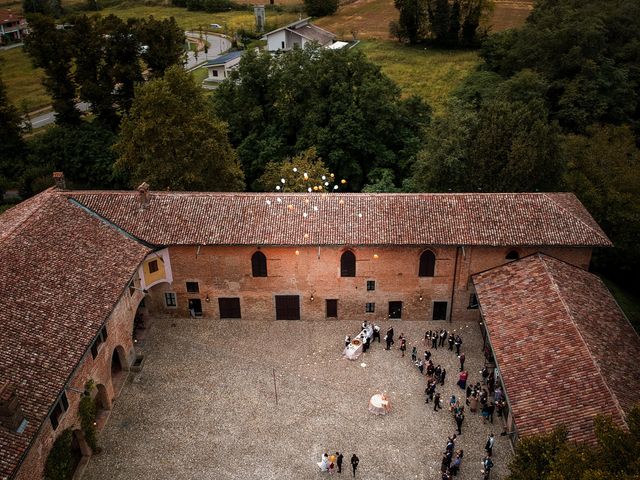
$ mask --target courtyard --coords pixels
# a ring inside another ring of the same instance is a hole
[[[445,409],[436,412],[424,402],[425,380],[411,361],[411,348],[417,344],[419,356],[425,351],[422,342],[426,329],[451,328],[461,333],[470,383],[478,382],[483,364],[481,332],[476,324],[450,324],[441,322],[381,321],[382,335],[392,323],[397,338],[403,332],[407,340],[407,353],[402,359],[398,341],[390,352],[377,342],[355,362],[341,357],[345,334],[354,335],[360,331],[360,321],[321,322],[184,319],[155,318],[138,350],[146,355],[143,371],[131,374],[97,440],[103,451],[92,457],[84,473],[84,479],[312,479],[330,476],[316,467],[323,452],[344,454],[343,474],[351,477],[349,460],[354,452],[359,458],[358,479],[440,479],[440,464],[448,436],[457,430],[448,406],[449,395],[465,396],[457,386],[459,363],[456,354],[446,348],[431,349],[433,362],[447,369],[445,385],[439,388]],[[502,422],[497,416],[492,424],[484,424],[481,416],[465,408],[466,417],[455,448],[465,450],[458,479],[479,479],[487,434],[495,432],[492,479],[504,478],[512,452],[507,436],[501,436]],[[386,390],[393,406],[389,416],[375,416],[366,411],[371,395]]]

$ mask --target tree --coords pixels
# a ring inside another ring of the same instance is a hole
[[[545,88],[539,77],[524,74],[507,82],[485,85],[485,75],[475,75],[480,87],[475,89],[469,84],[464,85],[450,102],[447,113],[436,120],[428,130],[424,149],[419,155],[414,167],[412,178],[408,180],[406,187],[413,190],[442,191],[552,191],[560,188],[564,162],[559,151],[559,129],[555,123],[548,120],[548,110],[540,93]]]
[[[163,75],[167,68],[173,65],[181,65],[184,61],[184,49],[185,37],[184,32],[178,25],[174,18],[160,20],[156,20],[152,16],[147,19],[141,20],[137,25],[136,33],[142,45],[142,58],[151,71],[153,78],[158,77]]]
[[[370,171],[368,178],[369,182],[363,187],[362,192],[371,193],[396,193],[401,191],[401,189],[396,187],[394,183],[394,174],[393,170],[385,168],[377,168]]]
[[[357,190],[362,186],[370,170],[377,167],[390,168],[399,179],[406,175],[421,145],[423,128],[429,123],[430,112],[427,106],[417,98],[401,99],[399,88],[357,50],[336,51],[306,46],[274,58],[267,54],[245,53],[239,67],[216,92],[214,99],[217,113],[230,124],[231,140],[236,147],[250,186],[261,176],[267,163],[271,161],[279,162],[313,146],[329,169],[341,178],[349,179],[350,188]]]
[[[637,122],[640,118],[640,74],[637,45],[640,41],[640,3],[631,1],[603,0],[574,0],[562,1],[546,0],[538,2],[523,28],[494,34],[483,44],[481,52],[487,67],[505,77],[509,77],[523,69],[532,69],[548,80],[551,87],[547,93],[551,114],[566,132],[583,133],[594,123],[620,124]]]
[[[594,427],[597,443],[596,445],[568,442],[566,429],[561,426],[546,434],[522,439],[517,446],[515,455],[509,465],[510,473],[506,480],[597,480],[632,479],[637,478],[640,473],[640,463],[635,453],[640,447],[640,405],[636,404],[628,413],[627,418],[628,430],[624,430],[614,423],[610,417],[598,416],[594,420]]]
[[[391,28],[392,34],[400,40],[407,39],[411,45],[419,42],[422,37],[422,32],[425,15],[423,0],[394,0],[395,7],[399,12],[399,18],[398,22],[392,22],[393,26]]]
[[[52,170],[63,171],[70,187],[100,189],[125,187],[126,182],[113,174],[113,165],[116,159],[115,153],[112,148],[116,137],[111,130],[95,122],[83,122],[76,126],[54,126],[43,133],[32,138],[29,142],[29,153],[26,164],[31,168],[41,167],[45,172],[48,168],[49,176]]]
[[[227,127],[211,113],[201,89],[181,67],[173,66],[166,71],[164,76],[137,87],[136,94],[130,113],[123,122],[115,148],[119,156],[116,165],[116,170],[129,172],[132,186],[147,180],[156,189],[191,190],[212,190],[231,191],[242,190],[244,186],[242,171],[227,137]]]
[[[325,16],[332,15],[337,11],[339,4],[339,0],[303,0],[305,10],[309,16],[316,17],[321,17]]]
[[[257,183],[262,191],[313,192],[333,191],[335,185],[342,185],[332,172],[331,174],[325,165],[317,155],[315,148],[312,147],[289,159],[279,162],[269,162],[266,166],[264,172]]]
[[[629,126],[616,126],[606,125],[589,127],[586,136],[573,134],[565,136],[562,143],[562,151],[567,167],[564,179],[567,190],[575,192],[583,203],[613,241],[615,248],[596,252],[594,262],[596,268],[607,270],[609,275],[620,278],[631,278],[640,267],[640,248],[637,240],[640,236],[640,151],[637,147],[633,132]]]
[[[4,83],[0,76],[0,137],[2,145],[2,154],[0,157],[0,198],[4,189],[13,180],[17,177],[22,158],[25,153],[25,144],[22,138],[22,120],[17,110],[9,101]]]
[[[22,5],[23,12],[26,14],[40,14],[58,17],[63,13],[62,5],[60,0],[23,0]]]
[[[433,38],[435,42],[441,44],[446,42],[449,30],[450,12],[449,0],[427,0],[427,6],[430,28]]]
[[[31,33],[25,39],[25,50],[32,59],[34,66],[43,68],[45,73],[44,85],[52,98],[52,106],[56,114],[56,122],[63,124],[76,124],[80,122],[80,113],[76,107],[75,101],[76,95],[76,86],[72,78],[73,56],[74,49],[67,30],[57,29],[52,18],[34,14],[30,19],[30,27]]]

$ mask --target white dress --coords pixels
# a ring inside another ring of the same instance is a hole
[[[328,471],[329,467],[329,461],[328,456],[324,455],[323,456],[320,463],[319,461],[318,464],[318,465],[321,471]]]

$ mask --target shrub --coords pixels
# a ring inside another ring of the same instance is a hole
[[[48,455],[45,467],[45,480],[68,480],[72,478],[75,468],[75,460],[72,451],[72,439],[73,435],[71,430],[67,429],[62,432],[60,436],[56,439],[52,448]]]
[[[339,1],[337,0],[304,0],[305,9],[308,14],[313,17],[320,17],[334,14],[337,10]]]

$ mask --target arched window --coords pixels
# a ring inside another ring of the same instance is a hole
[[[356,277],[356,258],[353,252],[349,251],[346,251],[342,254],[340,263],[341,269],[341,277]]]
[[[506,260],[518,260],[520,256],[518,252],[515,250],[510,250],[505,257]]]
[[[267,260],[265,255],[262,252],[258,251],[253,254],[252,259],[252,277],[267,277]]]
[[[435,269],[435,255],[431,250],[426,250],[420,255],[419,272],[419,277],[433,277]]]

